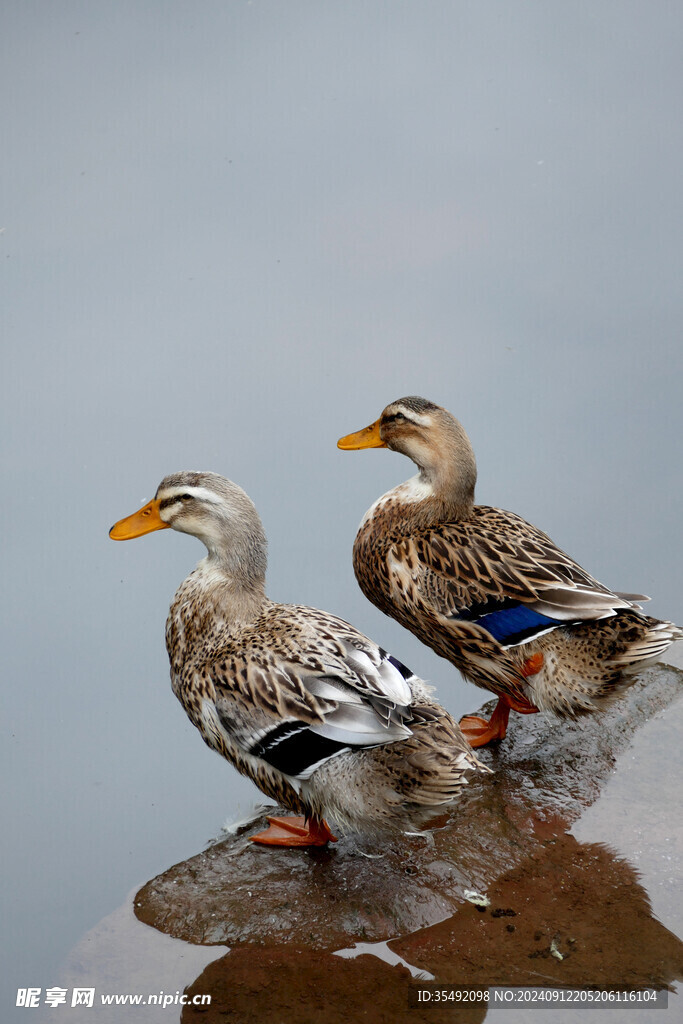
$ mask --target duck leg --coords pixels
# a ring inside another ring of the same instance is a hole
[[[510,710],[525,714],[538,713],[538,708],[522,696],[501,695],[492,715],[488,721],[479,716],[467,716],[461,719],[459,725],[467,741],[472,748],[484,746],[493,741],[505,739]],[[526,677],[537,674],[543,666],[543,653],[536,653],[526,660],[521,670],[522,676]]]
[[[462,732],[470,746],[474,748],[483,746],[493,741],[505,738],[509,715],[511,708],[505,697],[501,696],[491,717],[488,721],[480,716],[467,716],[462,718],[459,723]]]
[[[279,817],[269,816],[267,819],[270,824],[268,829],[250,837],[250,841],[265,845],[286,846],[290,847],[323,846],[330,842],[337,842],[337,838],[331,832],[325,821],[301,816],[287,817]]]

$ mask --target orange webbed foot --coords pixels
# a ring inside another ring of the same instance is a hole
[[[307,819],[302,816],[284,817],[267,817],[269,824],[269,829],[249,837],[251,841],[259,844],[292,847],[323,846],[330,842],[338,842],[337,838],[332,834],[325,820]]]
[[[508,703],[501,697],[489,721],[477,716],[467,716],[461,719],[459,725],[468,743],[474,748],[484,746],[491,742],[505,738],[510,710]]]
[[[484,746],[491,742],[504,739],[506,734],[510,710],[525,714],[538,713],[538,708],[522,695],[514,696],[505,695],[500,697],[489,722],[478,716],[467,716],[461,719],[459,724],[462,732],[470,746],[474,748]],[[536,674],[543,666],[543,654],[538,654],[529,658],[525,664],[532,663],[531,667],[533,671],[522,671],[524,675]]]

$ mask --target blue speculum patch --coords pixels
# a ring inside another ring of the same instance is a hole
[[[461,617],[473,621],[484,628],[501,644],[507,646],[525,641],[553,627],[564,624],[561,620],[554,619],[544,615],[523,604],[515,603],[509,604],[504,607],[499,607],[491,611],[478,615],[471,610],[462,614]]]

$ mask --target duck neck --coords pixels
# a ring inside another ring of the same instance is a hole
[[[226,636],[242,625],[255,622],[267,602],[264,579],[247,584],[232,577],[215,558],[207,556],[184,581],[178,589],[170,609],[166,625],[166,643],[174,678],[179,678],[187,658],[201,651],[212,647],[218,636]]]
[[[239,530],[233,530],[229,537],[201,537],[207,549],[207,554],[178,589],[169,617],[182,623],[185,630],[190,629],[193,634],[206,636],[217,629],[222,630],[234,624],[254,621],[267,601],[265,590],[266,550],[265,536],[256,535],[253,530],[240,534]]]
[[[234,529],[228,537],[212,537],[202,538],[207,549],[207,557],[202,561],[216,573],[222,575],[226,581],[232,583],[238,588],[263,590],[265,583],[265,576],[267,561],[265,538],[246,531],[241,535]]]
[[[236,555],[234,550],[218,550],[209,548],[206,558],[201,561],[195,570],[197,582],[204,592],[206,600],[210,600],[216,611],[220,611],[222,619],[227,622],[238,622],[253,621],[267,600],[265,592],[265,557],[261,566],[260,560]]]
[[[415,490],[423,492],[425,501],[434,509],[434,513],[439,519],[460,520],[468,516],[474,504],[474,484],[477,476],[461,472],[468,467],[459,467],[449,464],[430,467],[418,466],[418,475],[408,484],[414,483]]]
[[[403,487],[412,488],[415,500],[425,502],[425,512],[428,506],[439,519],[458,520],[465,518],[469,515],[474,504],[474,495],[476,480],[476,464],[473,453],[465,436],[466,445],[460,443],[451,447],[450,451],[440,451],[438,457],[430,458],[431,452],[421,451],[418,458],[412,457],[418,469],[418,474]]]

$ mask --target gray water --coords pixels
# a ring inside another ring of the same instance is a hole
[[[681,325],[681,11],[668,3],[359,3],[253,2],[61,4],[7,0],[0,14],[3,203],[1,219],[4,482],[2,836],[5,1005],[13,1005],[18,987],[60,985],[59,965],[80,939],[148,878],[196,850],[259,794],[203,746],[170,692],[162,626],[174,589],[203,552],[193,539],[166,533],[119,545],[106,537],[110,523],[147,501],[166,472],[208,468],[236,479],[256,501],[270,539],[270,596],[325,607],[353,621],[437,686],[441,699],[457,715],[477,707],[481,699],[451,668],[365,602],[353,579],[350,552],[357,523],[374,497],[414,472],[408,461],[389,451],[340,453],[335,439],[374,420],[387,402],[405,394],[422,394],[454,411],[471,435],[479,463],[478,500],[525,514],[612,588],[652,593],[651,613],[683,622],[680,543]]]

